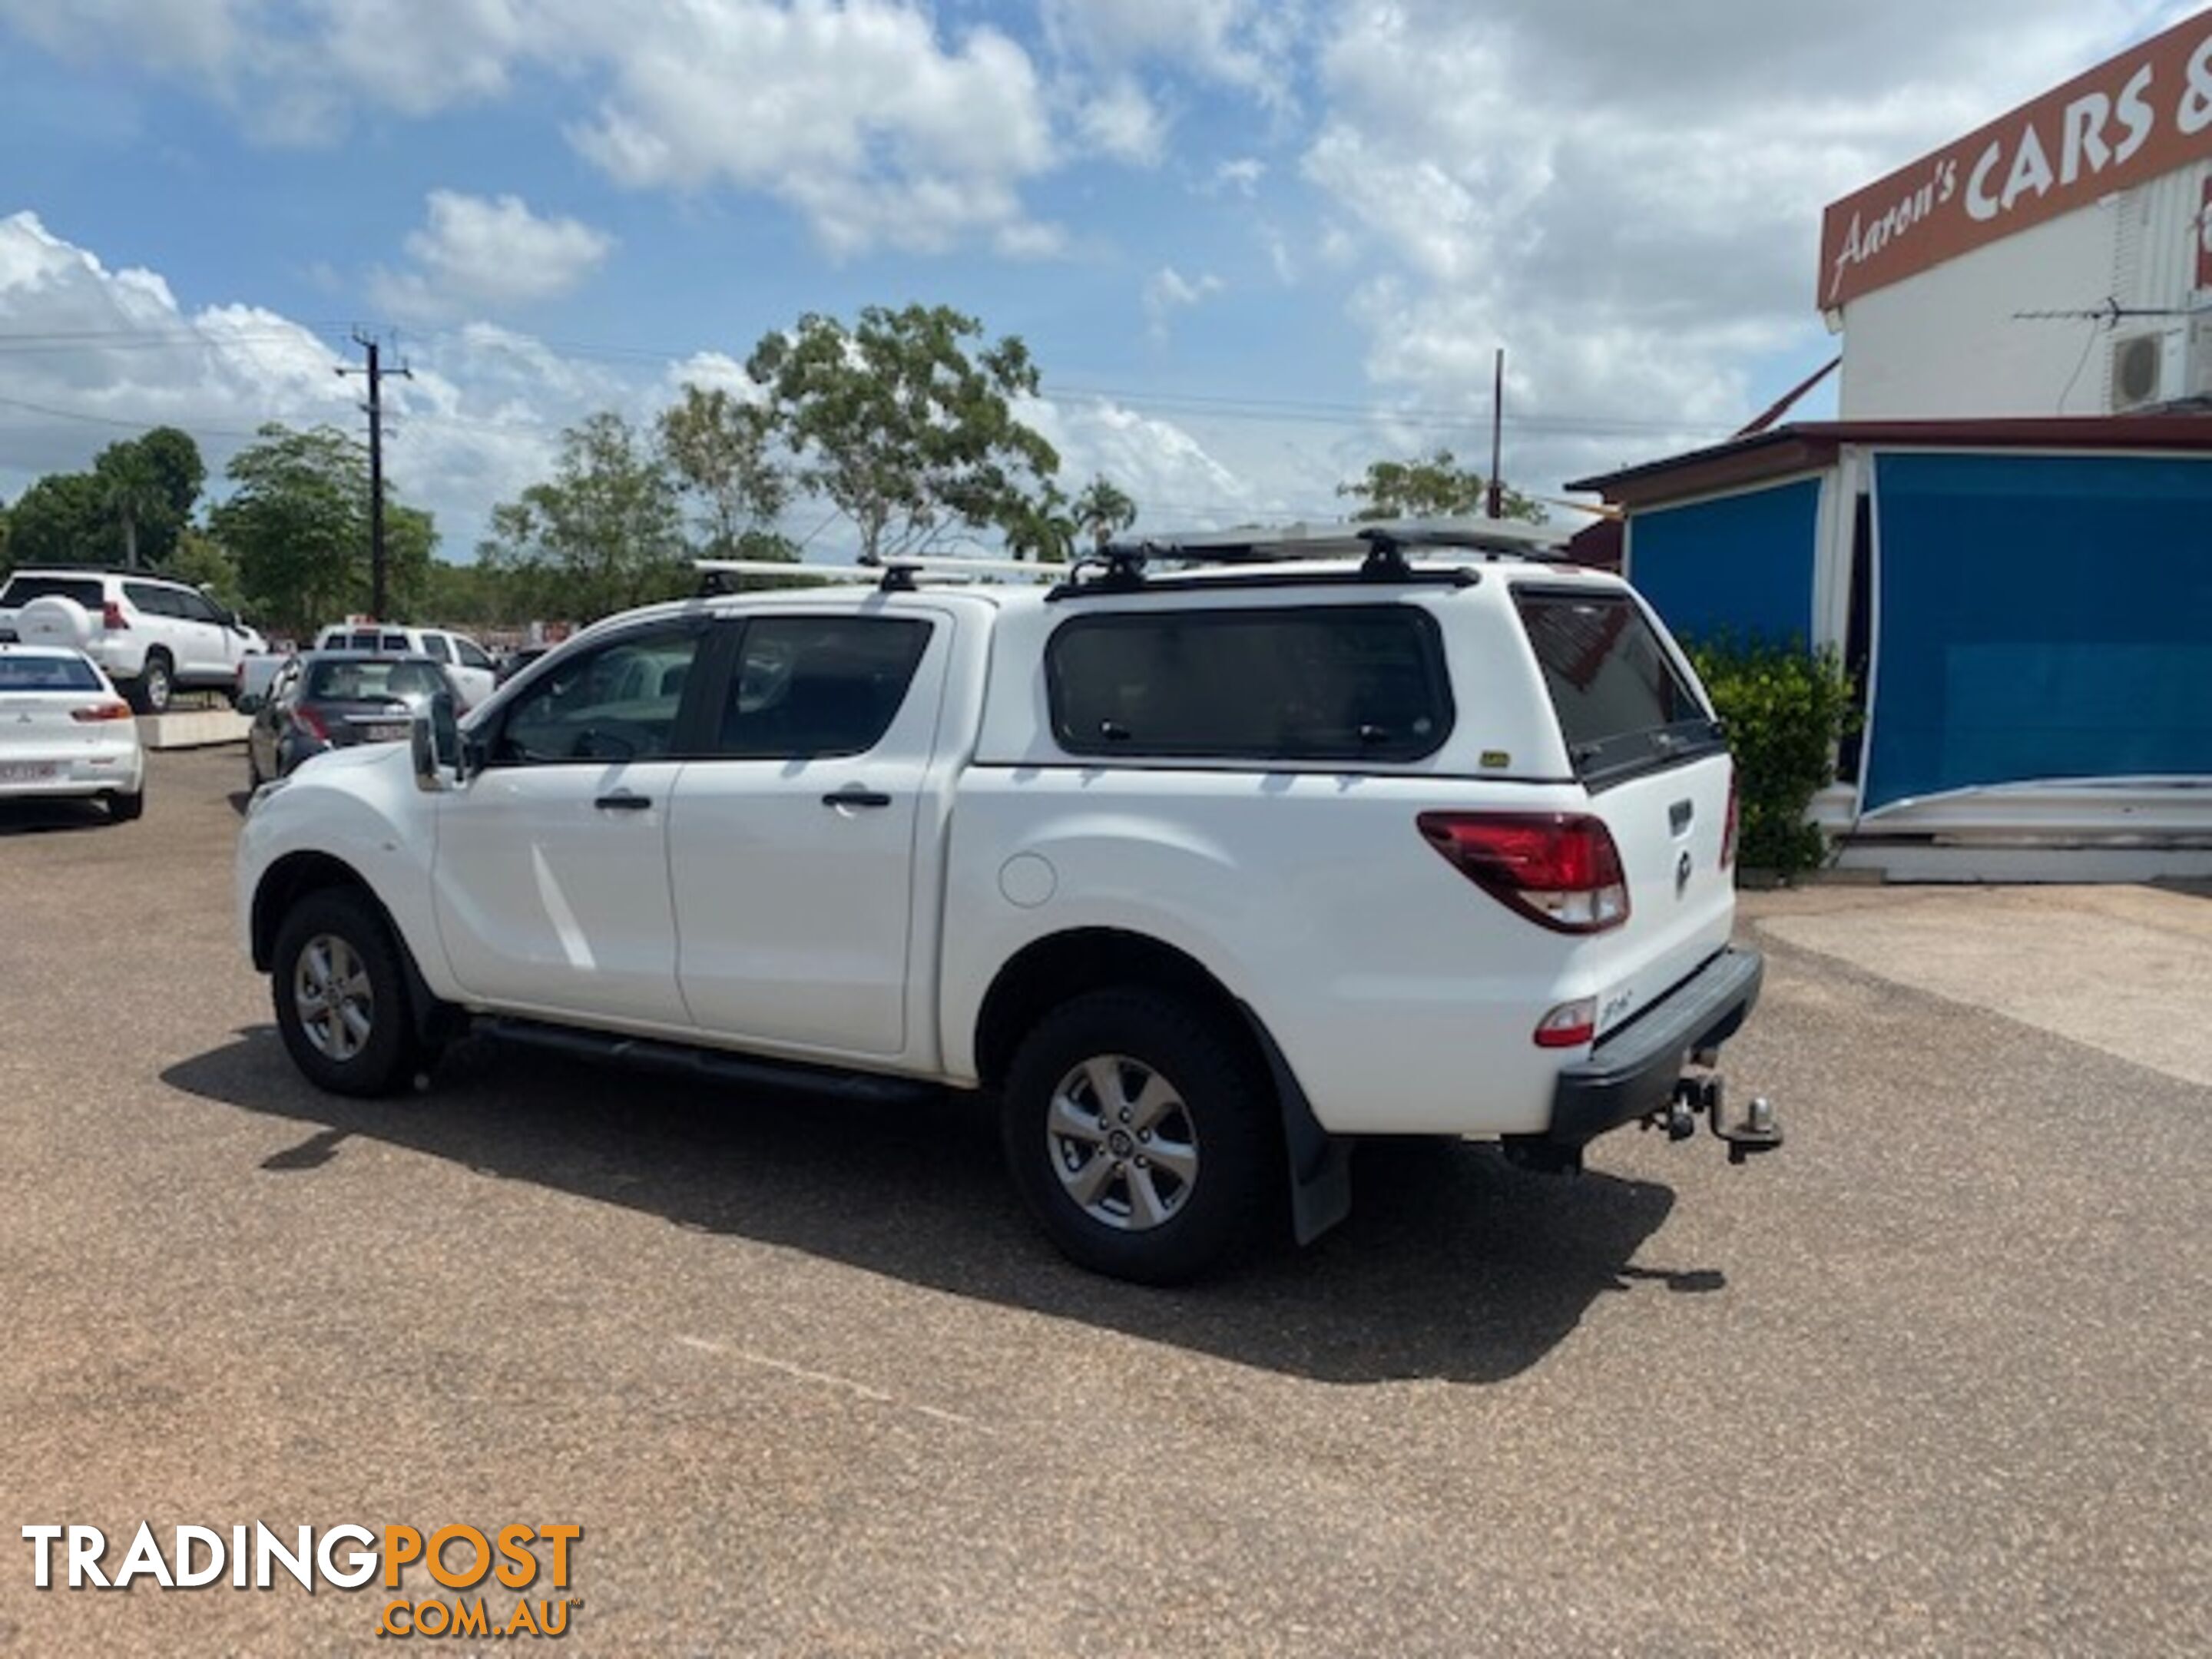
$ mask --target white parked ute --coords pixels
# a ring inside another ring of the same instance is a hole
[[[1345,1213],[1347,1149],[1363,1136],[1493,1138],[1521,1164],[1571,1170],[1599,1133],[1639,1121],[1686,1136],[1702,1110],[1735,1160],[1781,1140],[1766,1102],[1731,1112],[1711,1066],[1758,995],[1760,957],[1732,946],[1733,766],[1690,665],[1621,580],[1478,544],[1519,538],[1463,525],[1370,530],[1337,561],[1323,542],[1207,550],[1261,562],[1193,569],[1190,546],[1109,550],[1047,591],[894,565],[875,586],[702,597],[605,620],[506,686],[463,727],[425,719],[412,745],[332,754],[257,795],[237,851],[240,924],[293,1060],[319,1085],[362,1095],[404,1087],[471,1021],[512,1038],[728,1078],[977,1091],[997,1103],[1012,1177],[1046,1231],[1076,1261],[1140,1281],[1193,1276],[1250,1237],[1285,1191],[1301,1240]]]

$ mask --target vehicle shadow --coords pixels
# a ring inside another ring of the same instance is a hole
[[[343,1156],[348,1139],[371,1139],[720,1234],[787,1247],[933,1289],[1067,1318],[1281,1373],[1340,1384],[1417,1378],[1492,1383],[1526,1370],[1570,1334],[1595,1298],[1656,1283],[1681,1292],[1723,1289],[1718,1270],[1672,1271],[1628,1265],[1673,1208],[1671,1188],[1596,1173],[1572,1181],[1518,1172],[1490,1149],[1449,1140],[1364,1147],[1355,1161],[1352,1218],[1306,1251],[1284,1244],[1200,1286],[1164,1291],[1109,1282],[1067,1265],[1030,1229],[1002,1175],[994,1123],[977,1101],[950,1094],[899,1107],[732,1090],[586,1064],[478,1038],[456,1047],[426,1092],[382,1101],[353,1101],[315,1091],[293,1069],[270,1026],[260,1026],[162,1073],[164,1082],[198,1097],[298,1123],[310,1133],[259,1166],[288,1177],[307,1176]]]
[[[0,801],[0,837],[25,835],[86,830],[108,824],[112,821],[106,806],[91,799],[55,798]]]

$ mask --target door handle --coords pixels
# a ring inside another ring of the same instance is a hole
[[[823,804],[828,807],[885,808],[892,805],[892,798],[887,793],[869,790],[855,786],[849,786],[843,789],[824,794],[822,798]]]
[[[599,796],[594,802],[595,807],[602,811],[630,811],[647,810],[653,805],[652,798],[625,792]]]

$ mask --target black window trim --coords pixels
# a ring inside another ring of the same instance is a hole
[[[1058,624],[1046,638],[1043,653],[1050,735],[1061,752],[1077,759],[1173,766],[1178,763],[1215,763],[1215,770],[1300,769],[1343,774],[1418,765],[1443,750],[1456,729],[1457,708],[1441,624],[1428,608],[1387,598],[1355,605],[1325,604],[1182,608],[1146,607],[1079,613]],[[1401,613],[1413,618],[1425,668],[1437,695],[1435,711],[1438,726],[1423,747],[1383,756],[1321,754],[1244,749],[1140,747],[1103,738],[1079,741],[1066,726],[1058,649],[1064,636],[1073,632],[1158,624],[1164,619],[1315,617]]]

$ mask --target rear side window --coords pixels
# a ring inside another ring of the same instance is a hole
[[[1675,666],[1641,608],[1626,593],[1564,592],[1523,586],[1516,589],[1516,604],[1540,667],[1577,775],[1591,781],[1718,749],[1722,736],[1690,684]]]
[[[865,753],[879,744],[899,711],[927,644],[932,624],[919,618],[777,617],[757,618],[745,624],[737,665],[719,726],[715,753],[726,758],[795,758],[848,757]]]
[[[1450,734],[1453,710],[1437,623],[1425,610],[1388,605],[1115,614],[1076,618],[1056,630],[1047,650],[1048,684],[1055,737],[1069,754],[1296,762],[1407,763],[1433,754]]]
[[[43,656],[21,657],[0,655],[0,692],[93,691],[103,689],[100,677],[89,663],[81,659]]]
[[[95,613],[102,610],[105,602],[100,579],[20,574],[12,577],[0,592],[0,607],[18,608],[39,598],[64,597]]]

